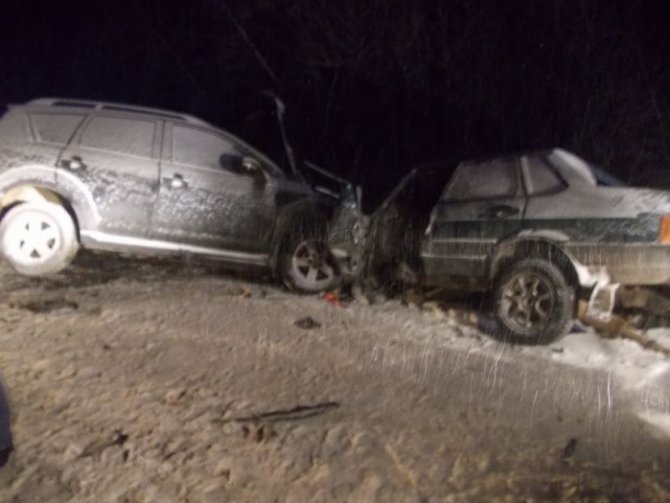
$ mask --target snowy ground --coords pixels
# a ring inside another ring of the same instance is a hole
[[[552,364],[595,370],[607,375],[607,388],[598,392],[596,406],[603,411],[611,402],[612,386],[616,385],[620,392],[626,394],[636,415],[655,429],[657,434],[670,437],[670,360],[661,353],[644,348],[638,343],[629,339],[603,337],[590,327],[577,323],[572,333],[549,345],[541,346],[521,346],[507,345],[485,336],[477,329],[473,312],[461,309],[422,309],[420,313],[404,310],[396,302],[380,307],[371,307],[393,320],[400,326],[404,326],[421,341],[430,341],[430,344],[493,357],[498,361],[502,359],[511,364],[522,358],[532,358]],[[670,349],[670,328],[653,328],[643,334]],[[367,307],[356,306],[362,309],[371,309]]]
[[[613,379],[621,385],[622,390],[628,391],[632,396],[635,411],[638,416],[657,429],[659,434],[670,436],[670,362],[668,358],[656,352],[644,349],[638,343],[628,340],[615,340],[602,338],[590,330],[585,333],[572,333],[554,346],[563,349],[563,353],[552,355],[554,360],[571,365],[598,368],[610,373]],[[670,329],[650,329],[646,334],[664,346],[670,348]]]
[[[602,339],[590,331],[572,334],[548,347],[509,347],[478,332],[471,311],[408,308],[395,301],[369,306],[358,303],[339,308],[317,297],[291,295],[267,283],[243,281],[174,263],[160,264],[103,257],[84,256],[68,274],[50,281],[22,278],[0,267],[0,374],[10,394],[17,449],[10,466],[0,471],[0,501],[168,502],[276,501],[670,501],[669,361],[631,341]],[[670,345],[670,333],[658,330],[654,336]]]

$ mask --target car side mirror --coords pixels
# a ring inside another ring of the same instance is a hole
[[[251,157],[246,156],[241,159],[242,172],[250,176],[259,184],[263,184],[266,182],[265,175],[260,162],[256,159]]]
[[[255,159],[251,157],[246,157],[246,156],[241,159],[241,164],[244,171],[250,174],[255,173],[263,171],[262,170],[260,162]]]
[[[262,165],[259,161],[252,157],[245,156],[241,157],[237,155],[229,153],[223,153],[219,158],[219,165],[224,169],[233,173],[254,178],[259,183],[265,183],[265,174]]]

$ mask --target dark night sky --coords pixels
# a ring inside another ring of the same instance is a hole
[[[116,1],[3,3],[0,34],[0,103],[20,102],[39,96],[62,96],[120,101],[190,112],[232,131],[271,153],[278,151],[279,134],[260,92],[270,88],[286,99],[290,132],[300,153],[341,174],[389,186],[413,164],[442,159],[457,159],[554,146],[569,148],[635,183],[667,185],[670,181],[670,67],[668,63],[668,7],[660,8],[649,2],[589,0],[470,0],[466,1],[388,0],[197,0],[172,3],[161,0]]]

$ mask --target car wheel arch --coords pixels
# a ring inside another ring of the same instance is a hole
[[[40,184],[28,183],[23,183],[14,186],[5,191],[0,200],[0,221],[10,209],[20,204],[34,202],[48,202],[57,204],[63,207],[72,218],[76,228],[78,237],[79,237],[79,214],[67,198],[60,194],[57,190]]]
[[[0,201],[11,191],[19,187],[32,187],[40,191],[54,193],[59,199],[60,203],[64,205],[82,228],[94,228],[98,225],[100,218],[96,202],[89,188],[73,174],[60,170],[52,166],[41,164],[21,164],[10,167],[0,174]],[[6,203],[11,204],[9,198]],[[0,204],[0,210],[4,207]]]
[[[506,267],[519,260],[530,257],[544,259],[558,266],[569,283],[577,288],[585,286],[590,282],[585,269],[568,251],[563,248],[559,242],[542,237],[531,237],[521,238],[517,237],[499,243],[490,257],[488,267],[488,278],[492,283]]]
[[[296,222],[302,222],[306,220],[314,221],[316,225],[322,222],[325,226],[329,215],[328,208],[313,201],[303,199],[292,203],[280,209],[276,222],[272,240],[270,263],[272,270],[276,271],[281,248],[287,232],[294,227]]]

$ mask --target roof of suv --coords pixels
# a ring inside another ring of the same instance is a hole
[[[181,121],[196,125],[212,127],[207,122],[192,116],[185,114],[161,109],[109,102],[83,100],[63,98],[40,98],[29,101],[21,106],[42,107],[84,110],[107,111],[125,113],[142,116],[155,118],[157,117]]]

